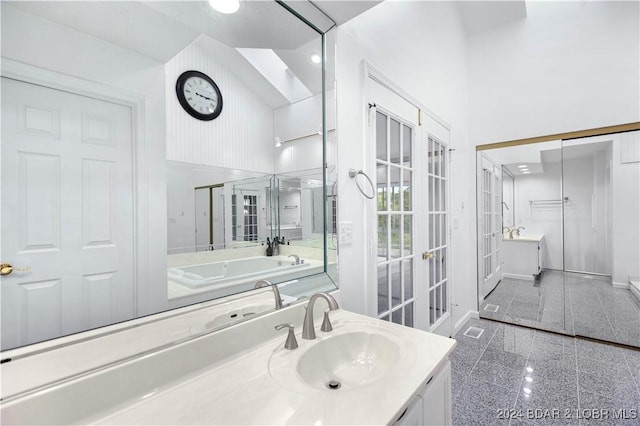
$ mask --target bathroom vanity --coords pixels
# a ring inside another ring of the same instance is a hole
[[[15,378],[22,376],[26,379],[15,387],[4,389],[0,413],[2,424],[352,424],[451,424],[450,366],[448,355],[455,345],[455,340],[337,309],[329,313],[334,330],[323,333],[320,329],[326,303],[318,300],[314,312],[316,339],[308,340],[300,338],[306,303],[301,303],[212,332],[191,336],[187,323],[200,324],[217,314],[209,310],[185,313],[150,323],[173,333],[185,332],[185,339],[131,356],[91,367],[87,371],[56,378],[56,371],[70,371],[71,366],[83,365],[88,353],[101,347],[111,338],[111,345],[121,336],[117,333],[58,348],[49,354],[47,368],[51,373],[33,377],[31,355],[3,363],[3,373]],[[298,348],[291,350],[284,348],[287,332],[274,330],[274,326],[284,323],[294,325]],[[124,332],[144,340],[147,324]]]
[[[542,271],[543,267],[544,251],[544,235],[540,234],[525,234],[502,239],[502,261],[503,277],[527,280],[535,280]]]

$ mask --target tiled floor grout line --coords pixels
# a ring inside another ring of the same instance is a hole
[[[573,310],[573,306],[572,289],[571,287],[567,287],[567,285],[564,280],[565,280],[565,277],[563,277],[563,283],[565,290],[566,293],[568,293],[569,302],[569,306],[571,318],[571,327],[572,325],[571,332],[574,336],[575,334],[575,316]],[[565,318],[566,320],[566,316],[565,314]],[[565,323],[565,327],[566,329],[566,325]]]
[[[636,396],[640,397],[640,378],[635,378],[637,377],[633,374],[633,370],[628,358],[626,354],[623,353],[622,355],[624,359],[632,379],[633,383],[635,384],[636,390],[638,395]]]
[[[523,384],[525,380],[525,376],[524,371],[526,371],[533,348],[533,342],[538,331],[534,330],[532,334],[531,340],[530,343],[531,348],[528,353],[527,356],[524,367],[523,366],[523,371],[520,383],[520,385],[516,394],[515,400],[513,404],[513,407],[515,407],[517,403],[520,392],[523,387]],[[511,421],[514,419],[510,419],[509,422],[509,426],[511,426]]]
[[[576,391],[579,413],[581,408],[580,393],[580,378],[578,362],[577,355],[577,339],[573,336],[574,359],[576,374]],[[581,418],[577,421],[579,425],[583,423]]]
[[[607,312],[606,307],[599,293],[597,288],[593,282],[591,283],[595,288],[595,292],[602,307],[603,312],[612,331],[616,339],[616,341],[619,341],[618,335],[611,321]]]

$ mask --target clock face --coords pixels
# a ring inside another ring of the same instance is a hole
[[[198,119],[207,121],[215,119],[220,113],[222,109],[222,97],[219,89],[212,79],[200,72],[196,71],[187,71],[180,76],[177,81],[176,88],[177,95],[180,103],[189,114]]]

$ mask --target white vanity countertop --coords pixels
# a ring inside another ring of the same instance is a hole
[[[515,236],[511,239],[503,237],[503,242],[539,242],[543,240],[544,236],[544,234],[522,234],[518,236]]]
[[[403,358],[395,374],[375,383],[354,389],[323,390],[293,382],[290,386],[270,373],[269,363],[273,356],[287,357],[290,352],[293,361],[297,355],[293,352],[304,353],[305,348],[318,342],[302,340],[298,329],[298,349],[283,354],[286,332],[262,343],[252,349],[193,373],[109,412],[81,422],[95,424],[324,424],[386,424],[395,421],[407,403],[421,388],[455,346],[455,340],[340,310],[330,313],[335,330],[330,333],[317,332],[319,340],[327,339],[345,327],[362,326],[364,331],[374,331],[377,327],[383,332],[401,335],[406,346],[402,348]]]
[[[90,371],[105,365],[109,365],[158,348],[173,342],[189,338],[195,333],[202,332],[204,323],[227,311],[236,307],[251,304],[268,305],[275,304],[273,293],[268,287],[261,291],[256,291],[250,298],[242,294],[228,298],[221,302],[208,302],[131,321],[81,333],[72,336],[17,349],[2,352],[2,359],[12,359],[12,362],[3,363],[1,369],[1,397],[5,399],[59,381],[83,371]],[[61,342],[56,346],[55,341]]]

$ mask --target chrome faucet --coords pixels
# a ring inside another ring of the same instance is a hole
[[[295,254],[292,254],[287,257],[293,257],[295,261],[295,264],[298,265],[300,264],[300,260],[299,256]]]
[[[270,286],[272,289],[274,293],[275,301],[275,309],[278,310],[282,308],[282,300],[277,285],[273,284],[270,282],[266,280],[260,280],[255,284],[254,289]]]
[[[516,236],[520,236],[520,230],[524,230],[526,228],[522,227],[519,227],[515,228],[515,227],[510,230],[510,238],[513,239],[513,234],[515,233]]]
[[[288,333],[287,338],[285,342],[284,348],[288,350],[292,350],[297,348],[298,344],[294,333],[294,324],[285,323],[274,326],[276,330],[280,330],[286,327],[288,328]]]
[[[329,318],[329,311],[337,310],[339,307],[334,297],[326,293],[315,293],[310,299],[306,308],[306,311],[303,323],[302,339],[311,340],[316,338],[314,326],[313,312],[314,304],[318,298],[323,298],[328,303],[329,309],[324,314],[324,319],[320,330],[327,332],[333,330]]]

